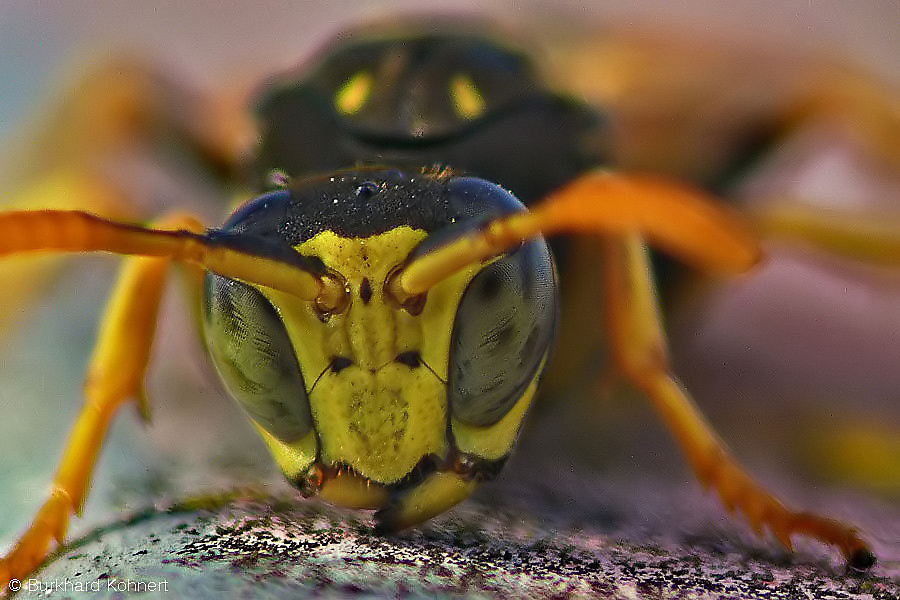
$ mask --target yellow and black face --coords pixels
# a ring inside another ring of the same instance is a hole
[[[287,478],[307,493],[318,493],[341,505],[378,508],[400,505],[393,513],[383,510],[380,520],[388,528],[405,527],[439,512],[468,495],[476,481],[492,476],[507,458],[534,392],[556,330],[557,296],[553,262],[545,242],[539,238],[485,264],[472,265],[439,283],[413,305],[399,306],[385,291],[389,276],[409,258],[428,252],[494,217],[524,209],[508,192],[481,179],[389,171],[358,171],[320,178],[262,196],[240,208],[222,228],[252,244],[283,244],[346,285],[348,302],[331,313],[285,293],[207,274],[204,298],[204,322],[209,351],[228,390],[244,407]]]

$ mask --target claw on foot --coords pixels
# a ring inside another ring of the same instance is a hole
[[[12,578],[21,579],[38,567],[47,555],[51,539],[61,544],[65,536],[69,516],[73,509],[71,498],[62,488],[56,488],[50,497],[40,509],[31,525],[8,554],[0,560],[0,591],[6,590],[8,584]]]
[[[838,548],[851,568],[862,571],[872,567],[876,561],[876,557],[859,536],[855,529],[836,520],[809,513],[793,511],[765,490],[740,468],[727,454],[717,453],[714,460],[703,469],[703,482],[716,490],[722,503],[731,514],[738,509],[744,514],[752,529],[760,536],[764,527],[768,528],[778,541],[790,552],[794,549],[791,536],[795,534],[804,535]]]

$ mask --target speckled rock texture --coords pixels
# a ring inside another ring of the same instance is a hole
[[[127,519],[96,529],[76,540],[34,577],[40,582],[100,582],[96,597],[118,598],[130,586],[165,586],[155,594],[189,598],[386,597],[558,598],[567,597],[640,598],[861,598],[884,599],[900,597],[896,562],[864,575],[845,571],[838,558],[803,542],[795,556],[786,555],[770,543],[757,541],[714,515],[712,523],[702,523],[698,513],[712,515],[718,511],[713,502],[691,500],[695,491],[672,489],[674,506],[657,491],[635,487],[627,494],[613,493],[617,504],[603,503],[586,512],[579,504],[560,502],[550,489],[521,495],[518,500],[478,498],[414,531],[391,537],[375,536],[368,513],[342,511],[317,502],[299,501],[288,494],[265,497],[239,496],[221,507],[196,510],[186,505],[136,513]],[[641,502],[645,515],[622,503],[629,494],[650,492]],[[44,590],[18,594],[20,598],[44,598]],[[57,591],[49,597],[78,596]]]
[[[17,598],[126,598],[140,592],[140,598],[464,597],[481,598],[845,598],[900,599],[900,509],[895,499],[803,478],[804,472],[771,459],[782,454],[777,445],[754,438],[736,450],[755,474],[791,503],[854,522],[865,532],[881,562],[868,574],[847,572],[839,556],[823,546],[798,538],[794,555],[784,552],[772,538],[756,538],[742,521],[729,518],[712,495],[701,491],[668,436],[642,402],[626,396],[588,408],[545,398],[531,416],[514,455],[498,480],[482,486],[470,500],[419,528],[393,537],[375,537],[370,512],[341,510],[299,497],[280,477],[239,410],[217,392],[195,344],[182,338],[191,327],[178,306],[166,312],[148,391],[153,403],[153,426],[143,428],[127,405],[118,417],[105,444],[83,518],[72,521],[68,545],[51,558]],[[44,497],[62,442],[80,403],[79,382],[98,310],[96,299],[85,300],[83,291],[108,285],[111,267],[68,274],[43,306],[33,308],[35,320],[0,347],[3,414],[15,416],[0,423],[0,547],[12,542]],[[740,441],[741,423],[724,432],[726,439]],[[782,421],[769,411],[771,428]],[[775,448],[768,456],[748,451]]]

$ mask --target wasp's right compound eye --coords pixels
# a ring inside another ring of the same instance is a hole
[[[243,407],[255,422],[281,441],[288,442],[296,441],[310,431],[312,424],[308,399],[303,377],[290,340],[283,324],[271,303],[258,291],[247,285],[221,276],[209,274],[205,277],[204,294],[204,330],[209,350],[220,376],[229,392]]]
[[[544,240],[535,240],[516,251],[486,266],[470,283],[460,303],[452,336],[449,379],[450,403],[454,417],[469,425],[488,426],[500,420],[522,396],[542,365],[554,337],[557,307],[553,265]]]

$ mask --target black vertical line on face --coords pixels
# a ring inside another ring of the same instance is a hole
[[[359,292],[360,297],[363,303],[367,305],[370,301],[372,297],[372,290],[370,282],[368,278],[364,277],[362,280],[360,287]]]

